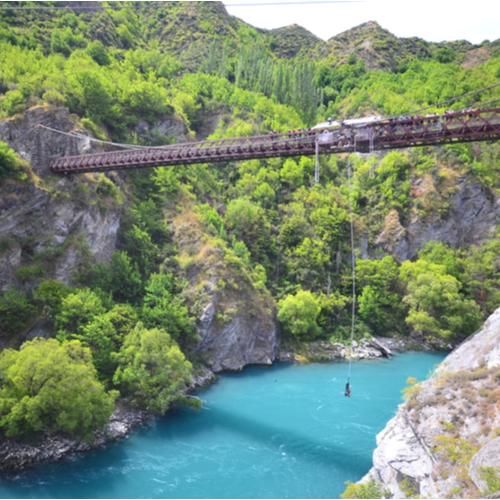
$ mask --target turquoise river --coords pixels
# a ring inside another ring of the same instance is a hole
[[[21,498],[273,498],[336,498],[343,490],[346,482],[359,480],[369,470],[376,436],[395,412],[408,376],[424,379],[444,356],[434,353],[405,353],[390,359],[357,362],[353,365],[352,398],[344,398],[343,391],[347,369],[346,363],[296,365],[278,364],[272,367],[250,367],[239,373],[223,375],[214,385],[200,393],[205,407],[199,411],[187,409],[177,410],[136,431],[127,439],[91,453],[57,463],[40,466],[12,477],[0,477],[0,498]]]

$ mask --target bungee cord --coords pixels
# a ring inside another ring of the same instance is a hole
[[[351,275],[352,283],[352,299],[351,322],[351,329],[350,342],[349,355],[348,374],[345,389],[345,396],[350,398],[351,394],[351,385],[350,387],[352,371],[353,350],[354,342],[355,320],[356,296],[356,284],[355,261],[354,234],[354,224],[352,194],[352,184],[351,165],[349,160],[347,166],[348,187],[349,193],[349,204],[350,226],[351,257],[352,277]]]

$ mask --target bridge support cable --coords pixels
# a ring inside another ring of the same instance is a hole
[[[348,188],[349,204],[350,226],[351,259],[351,267],[352,273],[351,277],[352,283],[352,297],[351,320],[351,329],[350,340],[349,357],[348,372],[345,391],[345,396],[350,397],[351,393],[351,384],[352,366],[354,343],[354,339],[356,314],[356,272],[355,268],[356,264],[354,234],[354,220],[352,196],[352,179],[351,164],[348,159],[347,166]]]

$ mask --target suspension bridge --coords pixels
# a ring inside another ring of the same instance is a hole
[[[188,142],[156,147],[138,146],[129,145],[125,150],[59,157],[51,162],[51,169],[54,173],[71,174],[199,163],[212,163],[251,159],[358,152],[367,152],[430,145],[496,140],[500,138],[500,107],[467,109],[439,114],[402,116],[390,118],[372,117],[320,124],[313,128],[280,133],[194,142]]]

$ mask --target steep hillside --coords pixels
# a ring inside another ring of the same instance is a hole
[[[349,59],[354,57],[362,60],[368,69],[383,69],[396,70],[401,68],[413,58],[424,59],[429,59],[433,58],[441,62],[461,62],[470,66],[479,61],[483,62],[493,54],[494,46],[488,42],[478,45],[474,45],[467,41],[445,42],[440,43],[428,42],[417,37],[405,38],[399,38],[394,35],[374,21],[369,21],[332,37],[327,42],[325,46],[320,47],[320,53],[331,57],[335,64],[346,63]]]
[[[500,440],[498,433],[500,426],[500,309],[497,309],[488,319],[481,330],[462,344],[439,365],[431,379],[410,386],[405,393],[407,402],[400,407],[396,415],[377,437],[377,446],[373,456],[373,467],[362,482],[377,481],[395,498],[475,498],[479,497],[497,498],[500,484]]]

